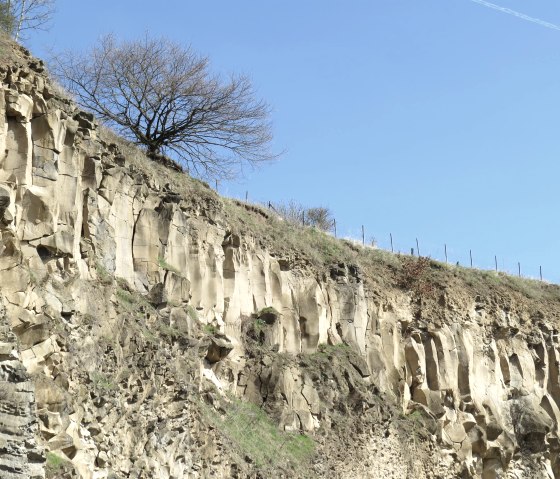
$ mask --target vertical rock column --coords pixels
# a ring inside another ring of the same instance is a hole
[[[44,456],[36,442],[36,435],[38,431],[34,390],[33,384],[18,357],[16,339],[5,319],[3,308],[0,302],[0,476],[4,479],[37,479],[44,478]]]

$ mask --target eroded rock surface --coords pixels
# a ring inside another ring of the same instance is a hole
[[[223,200],[201,183],[148,162],[141,153],[100,130],[91,115],[82,112],[52,89],[40,63],[15,46],[11,63],[0,68],[1,87],[0,112],[0,182],[0,290],[6,313],[0,315],[0,476],[8,478],[55,476],[94,478],[125,477],[184,478],[224,477],[543,478],[560,478],[558,426],[560,417],[558,318],[560,313],[557,288],[541,285],[528,292],[492,286],[489,278],[470,286],[455,269],[435,265],[429,289],[415,277],[399,282],[400,258],[378,258],[360,268],[345,261],[319,265],[261,233],[279,222],[260,208]],[[291,436],[281,436],[277,449],[257,460],[241,447],[259,417],[240,423],[241,433],[227,429],[222,420],[237,397],[257,405],[277,424],[279,430],[303,433],[315,440],[317,453],[299,463],[285,445]],[[317,249],[327,239],[314,232]]]
[[[44,456],[42,448],[37,444],[38,426],[34,385],[25,368],[19,358],[17,341],[6,319],[4,307],[0,302],[0,477],[7,479],[43,478],[43,470]]]

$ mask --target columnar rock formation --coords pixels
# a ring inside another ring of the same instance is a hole
[[[37,444],[38,423],[35,405],[34,386],[18,356],[16,339],[5,319],[3,308],[0,305],[0,476],[6,479],[14,479],[37,478],[42,477],[43,461],[43,453]]]
[[[3,477],[42,477],[46,462],[41,448],[68,462],[67,474],[87,478],[120,477],[223,477],[251,475],[251,466],[236,464],[214,428],[208,429],[191,399],[205,390],[211,398],[229,394],[275,410],[280,429],[310,433],[335,429],[335,403],[359,424],[361,415],[380,419],[367,432],[356,434],[355,457],[341,458],[321,470],[326,458],[316,460],[315,474],[327,477],[475,477],[560,478],[558,428],[560,413],[558,318],[560,303],[547,299],[546,306],[513,290],[509,293],[488,288],[476,294],[449,272],[449,281],[423,298],[394,282],[384,288],[373,276],[345,262],[320,268],[269,242],[238,222],[244,214],[267,225],[268,212],[222,200],[204,185],[147,163],[136,150],[112,142],[110,133],[101,133],[94,119],[57,93],[44,74],[42,64],[15,46],[12,59],[1,70],[3,102],[0,97],[0,241],[0,292],[7,314],[0,321],[0,472]],[[423,417],[430,430],[418,445],[413,432],[405,441],[374,399],[378,393],[396,404],[406,418]],[[349,350],[349,371],[316,374],[307,367],[323,346]],[[183,337],[164,346],[152,340],[156,332]],[[261,349],[252,353],[248,338]]]

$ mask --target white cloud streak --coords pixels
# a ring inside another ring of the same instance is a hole
[[[484,0],[470,0],[470,1],[504,13],[514,16],[523,20],[531,22],[544,27],[560,31],[560,26],[544,21],[540,19],[529,16],[511,9],[500,6],[489,2]]]

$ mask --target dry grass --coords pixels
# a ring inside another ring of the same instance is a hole
[[[224,226],[245,236],[258,238],[259,242],[280,258],[288,260],[292,267],[312,269],[323,271],[332,265],[341,263],[357,265],[365,278],[379,287],[392,288],[403,288],[401,282],[412,257],[408,255],[396,254],[370,246],[365,246],[354,240],[336,238],[331,234],[312,227],[298,225],[282,219],[273,211],[263,206],[221,197],[206,184],[183,173],[177,172],[146,158],[142,150],[105,129],[102,135],[118,145],[128,162],[152,178],[158,178],[161,184],[168,183],[173,190],[192,201],[204,201],[214,206],[214,212],[224,222]],[[474,294],[489,291],[507,295],[513,292],[530,301],[558,301],[560,297],[560,287],[531,279],[521,278],[505,274],[446,264],[438,261],[426,259],[426,289],[431,282],[441,288],[449,284]]]

